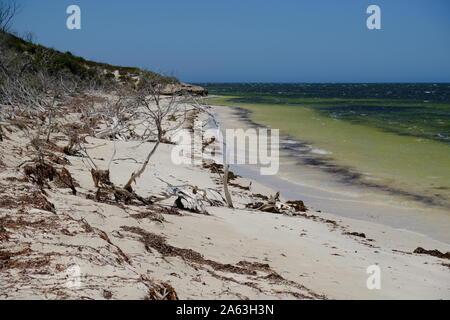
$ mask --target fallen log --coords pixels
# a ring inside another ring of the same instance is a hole
[[[176,187],[172,187],[167,189],[167,193],[172,196],[176,196],[177,197],[174,203],[174,206],[179,209],[184,210],[190,211],[196,213],[204,214],[208,214],[204,206],[203,201],[203,197],[198,194],[198,190],[195,186],[191,192],[184,190],[180,189]]]

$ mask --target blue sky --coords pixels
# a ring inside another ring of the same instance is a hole
[[[143,67],[156,71],[175,75],[184,81],[195,82],[450,82],[450,1],[446,0],[304,0],[229,0],[223,1],[201,0],[94,0],[17,0],[24,6],[13,27],[20,34],[27,31],[34,32],[39,43],[93,60],[122,65]],[[379,5],[382,12],[382,30],[368,30],[366,26],[366,8],[372,4]],[[82,30],[68,30],[66,26],[66,8],[73,4],[79,5],[82,12]]]

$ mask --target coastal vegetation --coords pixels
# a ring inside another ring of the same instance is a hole
[[[29,133],[28,159],[18,166],[24,170],[25,174],[41,188],[49,187],[48,183],[56,179],[71,189],[73,194],[77,194],[76,186],[59,153],[85,158],[91,169],[92,179],[97,190],[95,196],[96,201],[105,201],[110,195],[117,201],[129,203],[133,200],[149,205],[154,202],[134,193],[132,186],[143,173],[161,143],[171,144],[169,133],[183,126],[188,118],[204,111],[205,106],[195,98],[195,94],[204,94],[201,88],[181,84],[178,79],[137,68],[116,66],[86,60],[69,52],[65,53],[34,43],[31,36],[26,40],[10,32],[10,26],[20,7],[14,2],[0,2],[0,141],[7,139],[12,125]],[[110,181],[110,166],[117,151],[116,144],[107,168],[101,168],[90,155],[86,146],[88,137],[118,141],[155,142],[146,157],[145,161],[136,172],[130,173],[130,178],[120,187]],[[62,133],[68,140],[64,146],[57,145]],[[80,117],[76,120],[68,120],[74,113]],[[64,166],[56,169],[54,159],[59,159],[56,163]],[[189,196],[179,194],[178,200]]]
[[[253,299],[404,298],[448,298],[448,244],[386,226],[347,219],[300,200],[286,199],[284,193],[239,175],[234,168],[213,158],[199,157],[198,162],[175,163],[173,157],[178,131],[194,135],[195,128],[219,127],[215,117],[217,109],[206,102],[207,89],[184,83],[173,77],[138,68],[117,66],[92,61],[37,44],[30,34],[18,35],[11,30],[11,23],[19,8],[14,1],[0,2],[0,299],[125,299],[166,300],[189,299]],[[244,103],[256,121],[266,124],[286,125],[286,132],[297,133],[295,119],[305,119],[301,133],[309,132],[312,141],[318,131],[328,139],[340,132],[342,138],[348,134],[342,122],[305,107],[278,105],[264,105]],[[368,290],[366,286],[367,269],[374,264],[383,266],[383,291]],[[201,129],[200,151],[218,150],[219,138],[211,137],[207,140]],[[233,104],[230,99],[221,97],[213,101]],[[338,154],[332,142],[324,147]],[[320,130],[324,124],[332,126],[332,131]],[[345,152],[349,152],[345,145],[336,144]],[[188,152],[188,161],[197,156]],[[308,117],[317,122],[307,124]]]

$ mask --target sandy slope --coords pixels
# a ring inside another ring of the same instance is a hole
[[[71,163],[65,166],[80,185],[76,197],[67,189],[57,188],[54,184],[42,194],[37,186],[25,179],[21,169],[15,168],[27,158],[25,150],[31,135],[11,125],[6,140],[0,143],[2,164],[0,174],[0,299],[82,299],[134,299],[171,297],[172,287],[180,299],[298,299],[354,299],[403,298],[450,299],[450,268],[442,264],[450,261],[425,255],[410,254],[417,246],[450,252],[450,246],[417,234],[376,224],[341,218],[324,213],[308,212],[309,217],[293,217],[242,209],[252,199],[250,193],[271,194],[275,191],[253,182],[251,192],[232,187],[232,195],[239,208],[234,210],[221,207],[207,207],[210,216],[181,211],[170,215],[173,198],[164,202],[165,206],[119,205],[92,200],[95,191],[89,169],[80,157],[65,156]],[[143,197],[161,194],[167,186],[161,179],[173,185],[189,184],[221,190],[216,175],[201,167],[188,165],[175,166],[169,157],[173,144],[160,146],[145,173],[134,188]],[[117,185],[122,185],[143,160],[152,143],[116,142],[117,154],[111,168],[111,179]],[[100,167],[106,167],[115,145],[110,141],[88,138],[89,153]],[[381,269],[381,290],[368,290],[366,286],[366,267],[377,263]],[[364,232],[367,238],[343,234],[347,232]],[[80,277],[66,269],[79,266]],[[240,177],[236,182],[246,187],[250,182]],[[55,206],[54,212],[46,205],[45,198]],[[62,145],[67,137],[60,137]]]

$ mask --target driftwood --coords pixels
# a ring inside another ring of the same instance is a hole
[[[110,178],[110,166],[116,154],[116,146],[114,143],[114,150],[109,161],[107,170],[101,170],[90,156],[86,148],[83,143],[79,143],[81,149],[85,157],[89,160],[89,164],[91,167],[91,174],[94,185],[97,189],[95,196],[95,200],[100,202],[113,201],[117,203],[122,202],[127,205],[132,203],[135,200],[142,204],[147,205],[153,204],[153,201],[144,198],[135,193],[131,188],[122,188],[115,185]]]
[[[207,162],[203,161],[203,168],[209,169],[211,173],[217,173],[219,176],[222,182],[225,198],[226,205],[230,208],[234,208],[233,202],[229,190],[228,185],[237,186],[239,185],[230,183],[230,181],[240,177],[229,170],[229,165],[224,165],[213,162]],[[250,190],[251,183],[248,187],[239,186],[241,189]]]
[[[299,200],[295,200],[291,201],[287,201],[286,204],[291,207],[297,212],[306,212],[308,209],[305,205],[303,201]]]
[[[203,203],[204,200],[202,196],[199,195],[198,190],[194,187],[192,191],[184,190],[177,187],[171,187],[166,190],[168,198],[175,196],[177,197],[174,203],[174,207],[179,208],[177,209],[185,210],[197,213],[208,214]]]
[[[168,187],[165,192],[162,193],[162,197],[152,199],[155,202],[157,202],[169,199],[169,198],[176,197],[174,203],[174,207],[183,210],[204,214],[208,214],[205,208],[205,204],[208,204],[212,206],[223,206],[226,201],[218,191],[209,188],[205,189],[201,189],[196,186],[188,185],[175,186],[159,178],[159,180],[167,184]],[[211,198],[215,195],[220,197],[220,200]]]
[[[141,167],[137,172],[132,174],[128,182],[125,184],[124,189],[129,191],[132,192],[132,186],[131,188],[132,183],[136,183],[136,181],[144,172],[150,160],[150,159],[156,151],[160,143],[159,139],[149,153],[145,161]]]
[[[224,168],[224,173],[222,181],[223,181],[224,192],[227,204],[229,208],[234,208],[231,196],[228,189],[229,175],[229,165],[225,165]]]
[[[216,138],[215,137],[211,137],[208,141],[204,142],[202,146],[202,151],[205,151],[206,148],[216,141]]]
[[[133,191],[128,190],[114,185],[110,179],[110,170],[100,170],[92,168],[91,170],[91,174],[94,184],[97,189],[95,196],[96,201],[103,201],[108,200],[113,197],[116,202],[122,202],[126,204],[131,204],[133,200],[135,200],[145,205],[153,204],[153,202],[140,196]]]
[[[133,203],[134,200],[141,204],[145,205],[149,205],[153,204],[153,201],[144,198],[140,196],[134,192],[130,192],[122,188],[112,185],[110,186],[99,186],[95,194],[95,200],[101,202],[107,202],[114,201],[117,203],[123,202],[126,205],[134,204]]]
[[[280,194],[278,191],[274,196],[270,196],[265,202],[260,201],[252,203],[247,203],[246,208],[254,209],[260,211],[273,213],[280,214],[293,215],[297,215],[301,212],[306,212],[308,209],[301,200],[288,201],[283,204],[280,200]],[[263,199],[263,197],[258,197]]]

